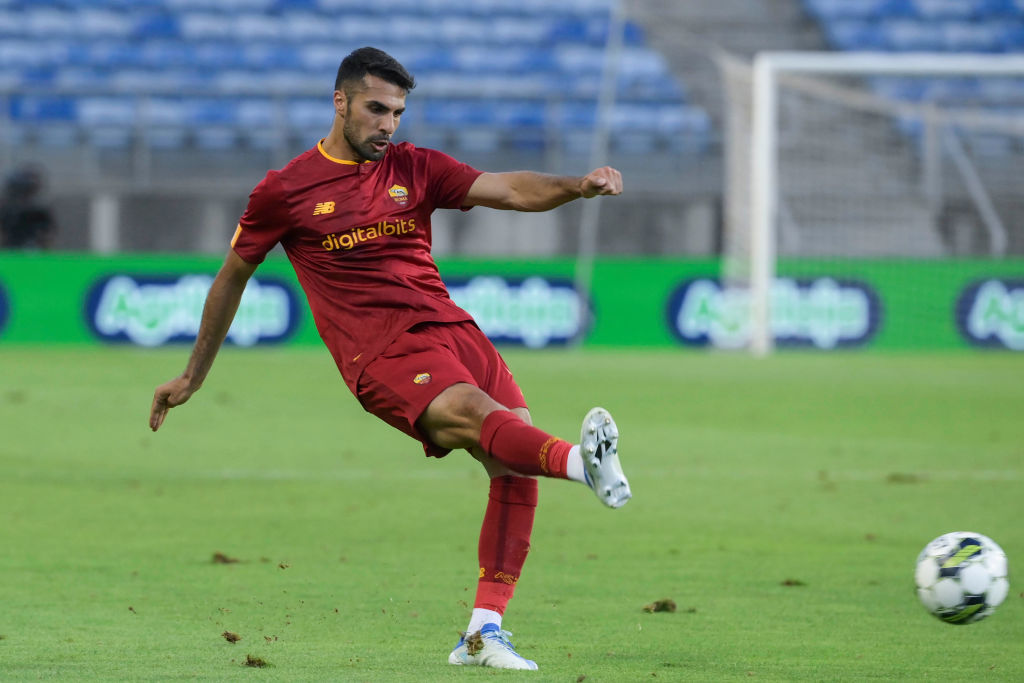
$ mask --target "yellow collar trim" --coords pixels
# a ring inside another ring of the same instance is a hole
[[[351,160],[340,159],[332,156],[326,152],[323,146],[324,139],[320,139],[317,144],[317,148],[322,155],[329,160],[336,163],[348,165],[359,165],[360,162],[358,162]],[[362,162],[363,163],[371,163],[369,160]]]

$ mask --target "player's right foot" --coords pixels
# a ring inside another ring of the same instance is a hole
[[[450,654],[448,660],[449,664],[458,665],[473,665],[504,669],[537,670],[538,666],[534,661],[523,658],[514,650],[510,638],[512,634],[501,629],[497,624],[489,623],[483,625],[479,632],[464,635]]]
[[[602,503],[609,507],[616,508],[622,507],[632,497],[628,482],[621,468],[617,453],[618,431],[615,423],[608,411],[596,406],[584,418],[581,430],[580,450],[587,482]]]

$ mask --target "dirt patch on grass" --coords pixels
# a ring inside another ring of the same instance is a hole
[[[220,552],[215,552],[212,557],[211,562],[215,564],[233,564],[241,562],[238,558],[231,557],[224,553]]]
[[[248,653],[245,660],[243,663],[244,666],[256,668],[264,668],[272,666],[269,662],[259,657],[249,654]]]
[[[886,481],[891,484],[916,484],[926,482],[926,477],[914,473],[894,472],[887,476]]]
[[[242,639],[240,635],[236,633],[225,630],[221,635],[228,642],[233,644],[236,643]]]
[[[673,613],[677,611],[677,605],[675,601],[671,599],[665,598],[666,599],[657,600],[643,607],[643,611],[648,613],[663,612],[668,612]]]

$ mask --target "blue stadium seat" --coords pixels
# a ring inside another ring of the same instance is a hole
[[[999,20],[992,20],[983,22],[949,22],[944,25],[945,50],[952,52],[1000,52],[1006,50],[1006,42],[1003,21]]]
[[[157,39],[180,38],[181,30],[177,17],[163,12],[151,12],[137,15],[133,33],[139,39]]]
[[[189,41],[234,41],[234,26],[231,18],[222,14],[191,12],[180,14],[178,18],[178,29],[182,38]]]
[[[246,46],[240,43],[216,41],[211,40],[202,42],[189,46],[191,65],[197,69],[206,72],[213,70],[236,68],[243,68],[247,67],[246,56]]]
[[[126,68],[133,68],[139,66],[142,62],[142,46],[137,43],[106,40],[102,41],[93,41],[83,44],[84,63],[90,66],[109,69]]]
[[[55,89],[72,90],[78,92],[99,92],[110,89],[110,75],[108,71],[87,67],[61,67],[55,75],[54,84]]]
[[[469,100],[463,101],[455,100],[435,101],[422,107],[423,111],[423,121],[427,124],[441,127],[457,129],[468,126],[483,126],[490,125],[497,118],[499,105],[492,100]]]
[[[163,0],[170,9],[177,11],[188,10],[212,10],[229,12],[233,13],[246,10],[266,10],[273,6],[275,0]]]
[[[917,102],[925,99],[927,91],[927,81],[919,78],[885,77],[877,77],[869,80],[871,88],[877,95],[891,100]]]
[[[18,37],[24,34],[22,15],[18,12],[7,9],[0,8],[0,37]]]
[[[182,42],[163,39],[164,40],[148,40],[141,43],[139,47],[139,66],[154,69],[161,69],[191,67],[196,67],[195,51],[192,47]]]
[[[1022,17],[1015,21],[1007,21],[1002,24],[1003,43],[1007,51],[1012,52],[1020,52],[1024,51],[1024,10],[1022,10]]]
[[[297,43],[320,42],[327,42],[335,39],[336,33],[332,22],[325,21],[322,16],[308,12],[288,13],[281,16],[279,20],[282,25],[282,34],[285,40]]]
[[[317,99],[303,98],[289,101],[286,106],[286,121],[289,128],[294,131],[321,131],[332,122],[332,114],[327,102]]]
[[[75,23],[77,27],[76,35],[82,36],[112,38],[125,38],[131,36],[135,30],[135,23],[130,14],[104,9],[83,9],[73,13]]]
[[[76,120],[85,126],[113,126],[132,127],[138,119],[137,102],[135,98],[122,96],[88,96],[78,99],[76,107]]]
[[[855,19],[866,20],[872,20],[885,17],[911,16],[915,13],[911,0],[803,0],[804,7],[811,14],[824,21]]]
[[[134,97],[93,97],[82,97],[77,104],[77,121],[85,130],[89,143],[98,148],[109,149],[120,149],[128,147],[133,139],[134,130],[138,117],[138,104]]]
[[[544,129],[548,119],[546,103],[541,100],[503,100],[494,104],[492,112],[493,117],[488,123],[492,126],[496,125],[501,129]]]
[[[840,50],[861,51],[874,51],[886,49],[888,45],[875,22],[859,20],[838,20],[828,22],[825,26],[825,32],[831,44]]]
[[[225,18],[230,25],[235,40],[245,43],[271,43],[280,42],[284,36],[282,24],[277,17],[261,14],[241,14]]]
[[[978,97],[984,101],[997,102],[1014,107],[1024,107],[1024,78],[1008,78],[988,78],[980,80],[977,85]]]
[[[74,37],[78,34],[74,13],[44,7],[24,11],[21,16],[24,23],[24,35],[30,37],[38,39],[45,39]]]
[[[980,4],[971,0],[910,0],[916,15],[922,19],[931,20],[957,19],[962,20],[969,20],[977,16]]]
[[[880,22],[879,26],[884,46],[890,50],[899,52],[940,51],[945,48],[945,36],[942,24],[924,22],[908,19],[893,19]]]

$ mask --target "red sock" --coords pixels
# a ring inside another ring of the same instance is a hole
[[[552,436],[524,422],[514,412],[500,410],[492,412],[484,419],[481,429],[480,444],[486,452],[509,468],[521,474],[535,476],[540,475],[558,478],[567,478],[566,465],[571,446],[568,442]]]
[[[489,499],[481,530],[478,549],[480,572],[474,607],[487,609],[503,614],[508,603],[512,596],[530,547],[530,538],[538,496],[537,480],[525,477],[503,476],[491,479]]]

